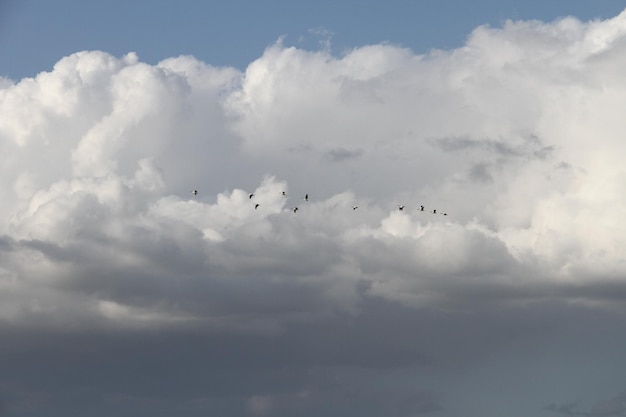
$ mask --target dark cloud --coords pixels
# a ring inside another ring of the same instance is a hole
[[[88,411],[95,416],[123,412],[132,415],[174,412],[190,416],[209,412],[245,415],[250,398],[262,396],[275,415],[318,415],[322,413],[373,416],[382,415],[406,416],[445,412],[444,395],[435,394],[443,388],[436,381],[456,378],[497,353],[512,346],[531,351],[554,339],[555,334],[566,329],[581,338],[602,334],[586,326],[589,316],[580,321],[582,310],[548,303],[530,308],[489,310],[482,313],[450,313],[429,309],[416,310],[375,299],[365,301],[359,316],[338,315],[321,321],[287,326],[282,332],[269,335],[217,331],[197,326],[166,329],[90,331],[2,328],[3,349],[0,361],[3,371],[0,382],[9,415],[29,415],[29,410],[47,409],[49,415],[79,415]],[[589,324],[605,323],[616,330],[624,322],[606,315],[597,315]],[[594,416],[621,414],[600,414],[619,403],[619,397],[612,402],[599,403],[593,408]],[[560,349],[555,354],[568,355],[570,349]],[[468,415],[480,415],[468,409]]]

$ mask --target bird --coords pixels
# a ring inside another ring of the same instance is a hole
[[[298,207],[295,207],[292,209],[295,214],[298,210]]]
[[[359,206],[352,206],[352,210],[356,210],[358,207]]]
[[[254,196],[254,194],[252,193],[249,194],[249,199],[252,199]]]
[[[437,214],[437,210],[435,208],[433,211],[433,214]]]
[[[192,190],[191,192],[194,196],[198,195],[198,191],[196,190]]]
[[[404,205],[398,205],[398,210],[402,211],[405,207]]]
[[[284,191],[282,191],[282,196],[286,196],[286,192]]]
[[[422,205],[420,205],[420,211],[424,211],[424,206]]]
[[[259,209],[257,208],[261,205],[257,203],[257,205],[256,203],[254,208],[256,209],[254,210]]]
[[[309,197],[308,194],[305,194],[304,200],[307,201],[308,201]]]

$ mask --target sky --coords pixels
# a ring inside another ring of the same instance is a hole
[[[617,1],[519,2],[515,1],[381,2],[184,2],[54,1],[0,2],[0,412],[0,416],[208,416],[477,417],[626,416],[626,221],[625,119],[626,13]]]

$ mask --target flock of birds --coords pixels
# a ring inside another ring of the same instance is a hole
[[[291,208],[291,212],[295,213],[299,210],[299,206],[295,206]],[[446,212],[441,213],[437,213],[437,209],[433,209],[431,214],[441,214],[447,216]],[[406,205],[397,205],[399,211],[404,211]],[[424,212],[426,208],[422,205],[419,205],[418,211]],[[306,193],[303,199],[307,203],[309,200],[309,195]],[[199,192],[195,189],[190,192],[195,196],[197,196]],[[249,199],[251,200],[255,197],[255,193],[249,193]],[[254,208],[255,210],[260,207],[260,203],[255,203]],[[358,206],[353,205],[352,208],[353,211],[358,209]],[[287,195],[285,191],[282,191],[282,196],[286,197]]]

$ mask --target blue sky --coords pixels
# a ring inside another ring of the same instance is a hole
[[[207,2],[123,1],[91,2],[58,0],[0,2],[0,410],[0,416],[88,416],[377,417],[614,417],[626,416],[626,170],[623,164],[626,97],[626,13],[616,0],[574,1]]]
[[[0,64],[0,74],[17,79],[50,69],[59,58],[81,50],[102,50],[118,56],[135,51],[143,61],[153,64],[168,57],[190,54],[212,65],[221,66],[230,65],[243,69],[267,47],[283,35],[287,44],[308,49],[319,48],[318,42],[327,36],[318,34],[321,28],[331,34],[333,49],[336,53],[364,45],[388,42],[410,48],[417,53],[423,53],[435,48],[447,49],[461,46],[470,32],[479,25],[499,26],[507,19],[536,19],[548,21],[571,14],[583,20],[612,17],[620,12],[623,5],[614,0],[528,1],[496,0],[457,1],[453,0],[437,1],[410,0],[376,1],[340,1],[322,0],[313,2],[279,0],[257,1],[186,1],[181,3],[164,0],[85,2],[70,0],[49,1],[41,0],[4,0],[0,9],[0,53],[3,58]]]

